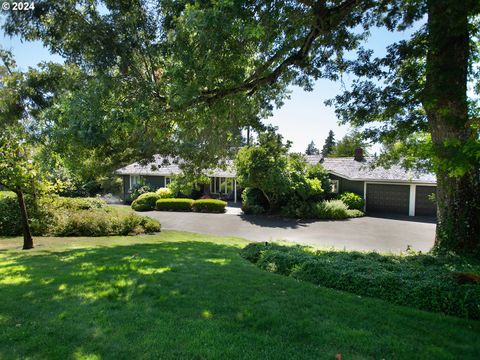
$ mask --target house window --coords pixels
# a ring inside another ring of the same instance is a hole
[[[172,180],[171,177],[165,176],[164,179],[164,187],[168,187],[166,186],[171,183]]]
[[[332,180],[330,181],[331,183],[331,192],[334,193],[338,193],[339,191],[339,180]]]
[[[142,185],[144,182],[142,177],[138,175],[130,175],[130,188],[132,188],[138,185]]]

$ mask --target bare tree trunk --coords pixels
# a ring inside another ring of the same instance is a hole
[[[463,175],[454,177],[449,174],[447,165],[458,162],[460,150],[467,141],[475,140],[475,131],[469,125],[467,97],[468,58],[470,54],[468,16],[472,11],[475,2],[468,0],[428,0],[428,36],[427,75],[423,103],[427,113],[436,158],[438,162],[437,173],[437,227],[435,245],[436,251],[453,251],[464,255],[480,257],[480,177],[479,164],[471,164]]]
[[[24,198],[23,191],[19,188],[17,188],[15,192],[16,192],[18,200],[21,215],[22,221],[23,233],[24,241],[23,248],[24,250],[33,248],[33,239],[31,234],[30,227],[28,221],[28,216]]]

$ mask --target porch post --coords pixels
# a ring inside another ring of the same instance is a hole
[[[237,203],[237,187],[236,180],[234,177],[234,202]]]
[[[416,186],[415,184],[411,184],[410,186],[409,203],[409,216],[415,216],[415,208],[416,190]]]

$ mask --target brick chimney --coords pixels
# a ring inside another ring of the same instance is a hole
[[[364,157],[363,156],[363,149],[361,148],[357,148],[355,149],[354,160],[357,161],[363,161]]]

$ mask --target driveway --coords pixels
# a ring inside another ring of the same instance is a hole
[[[228,208],[226,214],[184,213],[178,212],[162,212],[154,211],[141,213],[160,220],[163,229],[177,230],[224,236],[240,237],[259,242],[284,240],[297,243],[315,245],[315,246],[339,249],[390,252],[397,252],[404,251],[409,245],[415,250],[426,251],[430,250],[434,243],[435,225],[432,221],[413,221],[407,218],[397,218],[393,219],[372,217],[357,218],[340,221],[301,221],[264,216],[245,215],[235,208]]]

